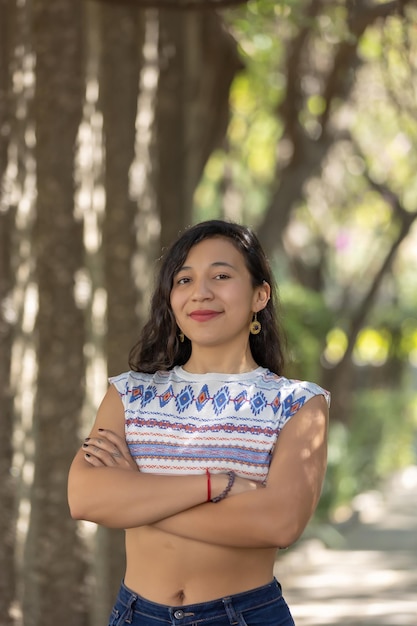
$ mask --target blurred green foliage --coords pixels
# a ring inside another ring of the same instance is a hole
[[[317,512],[317,518],[330,519],[340,506],[347,505],[357,493],[377,488],[392,472],[417,462],[417,400],[415,394],[399,390],[375,389],[362,389],[355,392],[351,422],[348,426],[340,423],[332,423],[330,428],[328,467],[324,488]]]
[[[283,323],[288,344],[288,365],[285,372],[288,377],[306,380],[316,380],[319,374],[320,356],[323,350],[327,334],[334,324],[332,312],[326,304],[322,293],[307,289],[298,284],[286,282],[280,286],[280,295]]]
[[[320,381],[323,366],[337,366],[347,347],[350,324],[399,232],[400,224],[389,197],[368,184],[370,178],[397,196],[405,211],[417,211],[417,180],[416,65],[417,53],[416,8],[408,7],[408,20],[397,14],[371,24],[359,38],[351,91],[331,102],[332,130],[336,137],[320,172],[306,182],[303,197],[293,208],[286,231],[276,235],[285,241],[273,260],[289,351],[286,376]],[[320,118],[325,111],[325,84],[341,42],[354,43],[349,32],[348,2],[322,3],[314,21],[305,11],[311,4],[303,0],[251,0],[244,6],[225,12],[226,22],[237,42],[245,68],[236,78],[231,89],[231,115],[226,144],[211,156],[196,194],[196,220],[222,216],[255,226],[261,223],[288,155],[285,113],[281,108],[289,81],[287,60],[301,31],[308,27],[308,53],[301,67],[297,100],[293,103],[305,133],[313,138],[321,136]],[[318,514],[324,518],[359,492],[376,486],[386,475],[408,463],[416,463],[417,315],[417,248],[415,229],[399,248],[358,337],[353,354],[357,382],[352,390],[353,406],[348,426],[331,421],[328,474]],[[299,283],[293,266],[313,269],[319,280],[310,289]]]

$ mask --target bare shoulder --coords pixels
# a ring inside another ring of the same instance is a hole
[[[125,413],[123,404],[119,393],[114,385],[110,384],[97,412],[96,418],[89,436],[96,434],[99,428],[112,430],[117,433],[124,436]]]
[[[311,452],[327,442],[327,436],[329,412],[327,401],[323,395],[316,395],[308,400],[285,425],[279,435],[277,444],[277,448],[289,447],[294,452],[299,446],[305,451],[307,447]]]
[[[270,469],[268,483],[281,482],[284,476],[287,481],[295,483],[305,481],[306,486],[315,486],[313,500],[315,500],[325,475],[327,458],[327,440],[329,413],[328,403],[324,395],[316,395],[307,401],[285,425],[279,434]]]
[[[328,403],[324,395],[319,394],[312,397],[308,400],[286,424],[282,430],[280,436],[297,436],[313,434],[314,430],[327,432],[328,419],[329,415],[329,410]]]

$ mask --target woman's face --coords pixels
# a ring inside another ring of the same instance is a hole
[[[270,289],[267,283],[256,287],[252,286],[251,276],[246,266],[243,256],[230,240],[224,237],[219,236],[204,240],[192,247],[182,267],[174,277],[170,300],[172,309],[179,327],[195,346],[221,346],[242,341],[246,346],[249,334],[249,327],[253,314],[265,307],[269,297]]]

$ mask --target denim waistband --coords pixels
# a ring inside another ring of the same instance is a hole
[[[118,601],[123,604],[127,612],[126,619],[127,623],[134,621],[134,615],[139,613],[151,617],[162,624],[172,624],[176,626],[185,626],[194,622],[199,614],[204,614],[204,621],[210,621],[220,614],[240,612],[250,609],[256,609],[276,600],[282,596],[281,584],[274,578],[270,583],[247,591],[206,602],[187,605],[170,606],[149,601],[130,589],[122,582],[119,590]]]

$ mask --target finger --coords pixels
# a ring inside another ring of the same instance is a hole
[[[99,455],[100,451],[106,452],[113,455],[117,458],[117,457],[122,455],[122,452],[116,445],[111,442],[104,435],[101,437],[96,437],[86,438],[83,445],[83,448],[89,448],[97,455]]]
[[[120,451],[129,452],[126,442],[125,438],[110,430],[99,429],[99,437],[104,437],[116,447]]]
[[[83,446],[84,450],[88,449],[92,454],[100,459],[106,467],[116,466],[125,469],[140,471],[131,455],[125,440],[114,432],[109,430],[99,429],[99,437],[90,437],[85,439]]]
[[[105,466],[103,462],[98,458],[90,453],[85,453],[84,455],[84,459],[91,465],[95,467],[103,467]]]
[[[83,448],[89,456],[90,458],[94,458],[98,460],[101,465],[108,467],[113,467],[117,466],[119,458],[122,458],[118,451],[110,452],[105,449],[98,446],[90,439],[89,443],[84,443]]]
[[[121,469],[126,469],[135,471],[139,471],[135,461],[130,457],[126,460],[119,450],[114,445],[104,441],[99,438],[88,438],[88,443],[86,442],[82,445],[83,449],[89,453],[91,457],[95,457],[104,467],[117,467]]]
[[[118,452],[120,452],[125,460],[129,461],[133,460],[128,447],[125,439],[120,436],[113,431],[105,429],[99,429],[99,434],[104,437],[115,446]]]

